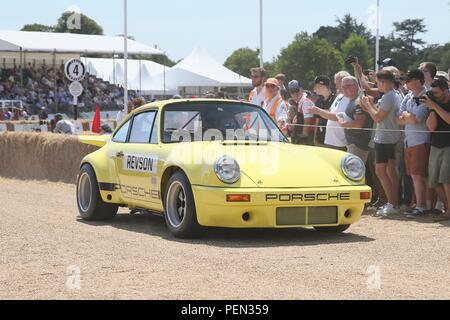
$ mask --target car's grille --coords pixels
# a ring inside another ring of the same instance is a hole
[[[277,208],[276,213],[276,222],[278,226],[292,226],[299,225],[297,226],[318,225],[333,225],[338,223],[338,207],[298,207],[296,208]]]

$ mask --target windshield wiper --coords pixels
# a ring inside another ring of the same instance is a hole
[[[192,121],[200,115],[200,112],[199,112],[191,119],[181,128],[182,130],[186,128],[188,125],[192,123]]]

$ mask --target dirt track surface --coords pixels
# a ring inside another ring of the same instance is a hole
[[[112,223],[87,223],[78,219],[75,198],[75,186],[43,182],[27,182],[0,178],[0,299],[395,299],[413,299],[417,298],[450,299],[450,223],[436,224],[429,217],[417,222],[407,221],[400,216],[395,219],[383,220],[367,216],[344,235],[324,235],[311,230],[256,230],[252,231],[224,230],[210,230],[202,240],[182,241],[174,239],[167,230],[163,219],[153,215],[129,215],[125,209]],[[70,271],[80,270],[80,282],[73,281]],[[381,272],[381,289],[377,289],[377,267]]]

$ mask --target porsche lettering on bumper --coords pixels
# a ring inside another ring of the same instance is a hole
[[[299,193],[297,194],[266,194],[265,198],[266,202],[270,202],[274,201],[279,202],[294,202],[298,201],[307,202],[316,202],[343,201],[347,201],[351,200],[351,193]]]

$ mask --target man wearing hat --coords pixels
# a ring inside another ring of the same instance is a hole
[[[307,96],[303,89],[302,85],[296,80],[292,80],[288,85],[289,92],[296,107],[295,113],[293,112],[294,116],[290,118],[289,122],[292,126],[288,127],[291,133],[292,143],[297,144],[302,144],[313,145],[313,138],[315,129],[309,126],[314,124],[314,116],[310,111],[314,104]]]
[[[420,102],[420,98],[426,95],[425,78],[423,71],[417,69],[409,72],[406,78],[407,86],[410,93],[406,95],[400,107],[398,123],[404,127],[405,131],[405,161],[407,174],[412,177],[416,197],[417,205],[413,212],[407,217],[411,218],[418,217],[424,215],[427,208],[427,184],[428,162],[430,151],[430,143],[431,135],[428,131],[426,123],[429,112],[426,107]]]
[[[266,99],[264,102],[263,107],[270,116],[277,124],[281,130],[285,133],[287,132],[288,113],[286,104],[280,94],[280,86],[278,80],[274,78],[269,78],[265,84]]]
[[[320,76],[315,79],[314,84],[314,91],[319,97],[315,105],[319,108],[323,110],[330,110],[331,107],[336,98],[336,94],[331,91],[331,79],[326,76]],[[319,116],[315,116],[318,118],[318,127],[316,128],[314,141],[316,146],[325,146],[325,142],[326,128],[328,120]]]

